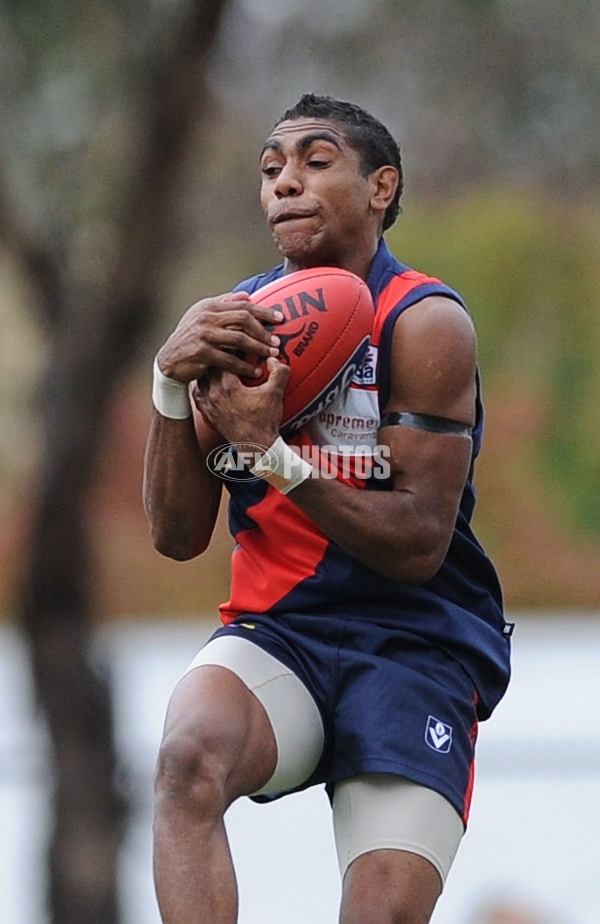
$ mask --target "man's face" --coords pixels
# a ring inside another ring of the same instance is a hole
[[[262,177],[261,204],[277,247],[292,268],[319,265],[347,266],[366,253],[369,260],[376,245],[380,217],[371,209],[372,181],[361,173],[359,155],[349,144],[339,125],[326,119],[304,118],[279,123],[263,147],[260,163]]]

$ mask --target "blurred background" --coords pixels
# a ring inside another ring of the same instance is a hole
[[[478,328],[487,413],[486,441],[478,472],[477,531],[501,572],[509,617],[516,619],[514,685],[492,721],[481,729],[480,780],[469,833],[434,924],[598,924],[598,848],[592,833],[600,822],[600,683],[596,678],[600,641],[600,391],[598,305],[600,298],[600,6],[593,0],[135,0],[3,0],[0,4],[0,634],[0,890],[9,924],[152,924],[158,922],[150,876],[150,793],[153,762],[169,690],[215,621],[215,606],[228,595],[229,540],[223,518],[210,550],[198,561],[176,565],[153,552],[141,504],[141,467],[150,408],[151,363],[158,346],[190,304],[278,261],[258,208],[258,151],[273,123],[305,91],[329,94],[360,103],[385,122],[401,143],[406,179],[403,212],[387,239],[400,260],[441,278],[465,296]],[[334,922],[339,889],[326,803],[320,791],[265,808],[235,806],[230,822],[242,893],[241,924]]]

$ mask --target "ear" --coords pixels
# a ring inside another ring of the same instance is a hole
[[[396,168],[390,165],[385,165],[374,170],[369,176],[372,186],[372,190],[370,204],[374,211],[384,213],[393,200],[399,181],[399,174]]]

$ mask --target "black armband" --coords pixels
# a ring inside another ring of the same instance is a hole
[[[458,435],[471,437],[473,427],[462,422],[439,416],[424,414],[417,414],[409,412],[389,412],[382,415],[380,427],[398,426],[421,430],[434,433]]]

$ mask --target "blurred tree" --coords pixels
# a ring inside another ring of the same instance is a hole
[[[31,653],[36,692],[49,728],[54,760],[54,821],[49,850],[50,907],[55,924],[112,924],[119,919],[115,866],[127,804],[117,779],[109,680],[94,648],[90,548],[85,509],[105,414],[117,379],[129,365],[157,308],[156,281],[166,244],[165,230],[190,136],[209,111],[204,73],[226,0],[193,0],[160,6],[133,2],[122,7],[109,1],[10,4],[2,20],[3,44],[2,79],[10,94],[3,96],[0,203],[3,242],[21,266],[49,335],[49,359],[38,397],[43,439],[20,610]]]

